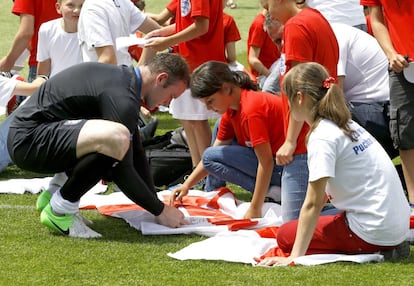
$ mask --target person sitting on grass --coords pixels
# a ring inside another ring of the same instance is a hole
[[[0,107],[6,107],[10,99],[15,95],[25,96],[29,96],[33,94],[40,86],[45,81],[47,77],[39,77],[30,83],[21,80],[20,76],[12,74],[8,72],[0,72]],[[7,149],[7,145],[8,125],[6,129],[2,127],[4,123],[0,124],[0,173],[4,170],[11,164]]]
[[[258,265],[287,265],[296,257],[311,254],[330,254],[334,253],[355,254],[382,252],[386,258],[407,258],[410,254],[410,247],[407,238],[409,231],[410,208],[397,172],[390,158],[378,141],[362,127],[352,120],[342,91],[322,65],[313,62],[299,64],[291,69],[286,75],[282,84],[282,90],[287,96],[293,117],[297,120],[304,120],[309,124],[310,128],[307,138],[309,177],[307,193],[298,219],[283,224],[279,229],[277,235],[278,246],[284,253],[290,253],[289,257],[269,257],[260,261]],[[329,216],[318,216],[327,198],[341,213]]]
[[[11,98],[16,94],[24,96],[29,96],[33,94],[40,86],[40,85],[46,81],[46,77],[40,77],[35,79],[34,81],[30,83],[23,81],[19,75],[13,75],[8,72],[0,72],[0,106],[5,107]]]
[[[183,214],[177,209],[165,204],[158,199],[139,134],[137,123],[141,103],[151,108],[164,104],[168,105],[170,101],[180,95],[188,86],[190,79],[188,65],[180,55],[161,53],[144,65],[136,67],[118,66],[100,63],[83,63],[66,69],[47,81],[28,99],[26,104],[17,110],[10,127],[7,144],[9,152],[16,165],[22,169],[42,173],[67,172],[68,179],[59,191],[55,192],[40,214],[40,222],[54,232],[74,237],[93,238],[102,236],[91,229],[77,216],[80,198],[92,187],[102,179],[112,179],[131,200],[154,215],[158,223],[170,227],[178,227],[187,223]]]
[[[170,199],[172,205],[175,200],[181,200],[198,181],[209,175],[205,190],[210,191],[225,185],[226,181],[236,184],[253,193],[251,204],[245,215],[245,218],[257,218],[262,217],[262,207],[266,197],[270,197],[276,202],[280,203],[281,198],[280,191],[282,167],[275,164],[274,155],[284,141],[284,135],[282,125],[282,105],[281,98],[268,93],[257,91],[257,86],[246,73],[239,71],[231,71],[226,63],[215,61],[209,61],[198,67],[193,73],[190,87],[192,96],[203,102],[209,110],[212,110],[222,115],[220,121],[217,137],[214,142],[213,146],[207,148],[203,153],[202,160],[181,186],[173,190]],[[238,139],[237,144],[233,144],[234,138]]]

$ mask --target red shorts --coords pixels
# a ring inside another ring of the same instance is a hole
[[[305,255],[314,254],[327,254],[338,253],[351,254],[374,253],[374,252],[390,250],[395,248],[395,246],[384,246],[374,245],[366,242],[357,236],[348,226],[346,219],[345,213],[339,213],[341,214],[334,215],[320,216],[317,223],[314,233],[307,251]],[[283,252],[290,253],[293,247],[296,235],[298,220],[294,220],[286,223],[281,226],[278,231],[277,236],[278,245]]]

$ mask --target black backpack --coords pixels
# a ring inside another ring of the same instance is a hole
[[[168,186],[183,182],[185,176],[191,173],[192,169],[192,161],[188,146],[184,144],[171,143],[171,139],[175,130],[174,131],[170,131],[162,135],[155,136],[152,138],[143,142],[144,149],[146,150],[146,154],[155,186],[160,188],[161,187]]]

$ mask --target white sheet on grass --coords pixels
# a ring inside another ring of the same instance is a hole
[[[157,224],[153,215],[141,208],[131,209],[130,205],[137,206],[122,193],[118,192],[107,195],[99,194],[105,191],[107,186],[99,183],[81,198],[81,207],[99,208],[117,205],[126,207],[125,212],[121,208],[116,212],[110,214],[111,216],[123,219],[130,225],[144,234],[150,235],[155,234],[178,234],[197,233],[211,237],[202,241],[194,243],[174,253],[167,253],[170,257],[180,260],[196,259],[201,260],[220,260],[250,264],[255,265],[254,258],[261,256],[277,244],[275,239],[261,237],[253,229],[269,226],[281,225],[280,205],[265,202],[263,211],[266,215],[262,219],[258,219],[258,224],[250,228],[231,232],[226,225],[215,225],[210,223],[207,217],[189,215],[185,208],[180,208],[194,224],[178,228],[170,228]],[[383,256],[379,254],[346,255],[340,254],[321,254],[300,257],[294,260],[296,265],[316,265],[341,261],[346,261],[359,263],[383,261]],[[35,194],[47,188],[51,177],[45,178],[23,179],[13,179],[5,181],[0,181],[0,193],[21,194],[28,192]],[[237,201],[232,193],[226,193],[217,200],[219,211],[236,219],[242,218],[250,203]],[[211,200],[217,193],[191,190],[188,196],[198,196]],[[158,192],[159,199],[163,200],[169,196],[169,191]],[[410,229],[410,236],[414,241],[414,229]]]

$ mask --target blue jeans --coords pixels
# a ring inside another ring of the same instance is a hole
[[[14,112],[6,118],[0,125],[0,172],[4,171],[7,167],[13,164],[13,162],[11,158],[10,157],[7,147],[7,139],[11,122],[15,116],[16,112]],[[36,77],[37,73],[37,66],[31,66],[30,65],[29,70],[28,82],[32,82]],[[20,105],[27,97],[25,96],[17,96],[17,101]]]
[[[273,69],[270,74],[264,81],[262,87],[261,86],[262,91],[267,92],[274,94],[276,94],[280,93],[280,69],[277,65],[276,68]]]
[[[370,103],[354,102],[350,101],[349,106],[352,115],[352,119],[366,129],[369,133],[373,135],[382,146],[390,157],[392,159],[399,155],[399,151],[394,147],[389,128],[389,102],[374,102]]]
[[[29,69],[27,82],[31,82],[36,79],[37,75],[37,65],[35,66],[29,66]],[[16,103],[20,105],[27,97],[25,96],[16,96]]]
[[[206,178],[206,180],[204,188],[205,191],[213,191],[218,188],[223,187],[226,185],[226,181],[218,178],[209,174],[208,174]],[[221,119],[221,117],[216,120],[216,121],[212,131],[212,140],[211,145],[213,145],[217,137],[218,129]],[[237,145],[237,141],[235,137],[232,143]]]
[[[10,124],[13,119],[15,116],[15,112],[14,112],[4,120],[0,125],[0,172],[4,171],[7,167],[13,164],[13,163],[10,157],[7,147],[7,139],[9,131]]]
[[[284,223],[293,220],[298,219],[299,217],[300,210],[304,201],[306,194],[308,183],[309,174],[307,162],[307,153],[303,154],[295,155],[293,160],[289,165],[284,166],[282,176],[282,195],[281,199],[282,203],[282,219]]]
[[[225,182],[230,182],[239,186],[250,192],[254,191],[256,180],[258,161],[257,157],[253,149],[235,144],[232,145],[208,147],[203,154],[202,160],[204,167],[209,173],[209,178],[206,183],[205,190],[207,191],[211,191],[219,187],[224,186]],[[270,185],[281,186],[281,175],[283,168],[280,166],[275,165],[272,175]]]

